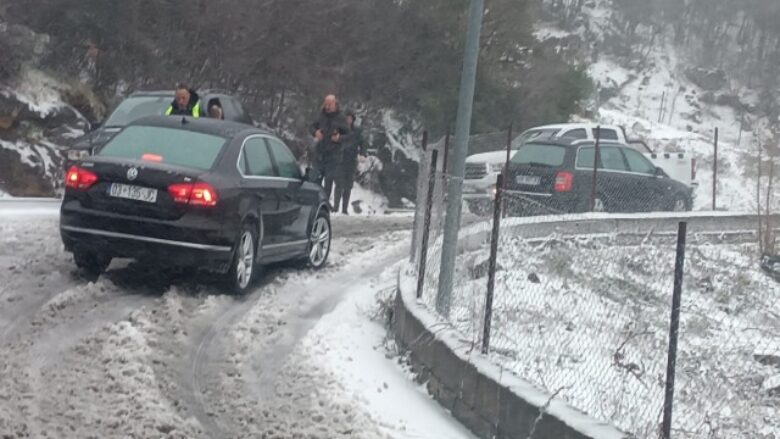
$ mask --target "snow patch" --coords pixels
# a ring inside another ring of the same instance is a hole
[[[50,76],[38,70],[32,69],[27,69],[22,73],[21,78],[14,89],[6,87],[0,90],[0,92],[8,97],[14,97],[18,100],[23,103],[33,112],[37,113],[42,117],[46,117],[59,108],[66,106],[62,99],[60,90],[65,89],[64,85]]]
[[[413,132],[405,127],[404,123],[398,119],[394,110],[386,110],[382,112],[382,121],[390,148],[395,156],[395,151],[400,151],[409,159],[420,162],[420,150],[417,146]]]

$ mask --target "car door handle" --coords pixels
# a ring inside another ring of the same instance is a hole
[[[293,200],[293,196],[287,193],[285,193],[284,195],[283,193],[283,198],[288,201],[292,201]]]

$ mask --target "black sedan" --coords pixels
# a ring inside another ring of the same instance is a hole
[[[506,193],[510,212],[517,215],[568,213],[593,211],[614,212],[681,211],[692,210],[693,190],[683,183],[670,178],[640,153],[627,145],[616,143],[603,143],[599,146],[597,155],[595,142],[584,140],[551,139],[534,141],[519,148],[510,161]],[[594,163],[597,164],[595,175],[595,195],[594,191]]]
[[[79,162],[68,170],[60,218],[61,235],[67,251],[72,252],[77,266],[93,274],[99,274],[107,268],[112,258],[130,258],[154,265],[194,267],[222,274],[233,289],[243,293],[250,285],[260,264],[294,259],[317,270],[325,264],[330,250],[331,234],[329,204],[321,187],[302,173],[292,153],[284,143],[271,133],[243,124],[214,120],[177,117],[149,117],[133,122],[110,141],[95,155]]]

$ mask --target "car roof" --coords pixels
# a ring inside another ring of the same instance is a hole
[[[228,138],[232,138],[240,134],[258,134],[270,136],[276,136],[269,131],[245,124],[237,122],[221,120],[204,117],[198,118],[194,118],[186,116],[148,116],[135,120],[127,126],[148,126],[181,129]]]
[[[528,131],[535,130],[551,130],[574,129],[593,129],[600,126],[603,129],[612,129],[619,130],[619,127],[614,125],[599,124],[593,123],[567,123],[565,124],[555,124],[539,126],[530,128]]]
[[[175,95],[175,90],[143,90],[135,91],[129,94],[128,97],[169,97],[173,98]],[[202,90],[196,90],[199,96],[208,96],[225,97],[235,99],[235,97],[226,91],[222,90],[204,89]]]
[[[595,140],[584,139],[554,138],[547,138],[533,139],[525,144],[539,144],[559,146],[569,147],[590,146],[595,146]],[[599,143],[600,146],[614,146],[631,148],[628,145],[612,140],[611,141],[601,140]]]

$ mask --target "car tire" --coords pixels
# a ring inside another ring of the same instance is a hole
[[[608,212],[608,208],[606,203],[604,202],[604,198],[599,193],[595,199],[593,203],[592,213],[593,212],[600,213],[604,213]]]
[[[306,254],[301,261],[301,267],[318,270],[325,266],[329,255],[332,236],[330,219],[328,214],[320,210],[311,225],[308,232],[309,240]]]
[[[486,207],[483,203],[475,202],[467,202],[467,207],[469,212],[475,216],[484,217],[489,215],[492,211]]]
[[[73,254],[75,264],[78,268],[91,277],[97,278],[100,275],[104,273],[110,264],[112,259],[111,257],[87,251],[77,250]]]
[[[691,210],[691,206],[686,197],[678,195],[674,197],[669,209],[670,211],[675,212],[683,212]]]
[[[227,286],[233,293],[240,294],[244,294],[250,289],[258,271],[259,271],[256,263],[257,250],[257,231],[248,223],[244,223],[237,237],[229,270],[226,275],[225,282]]]

